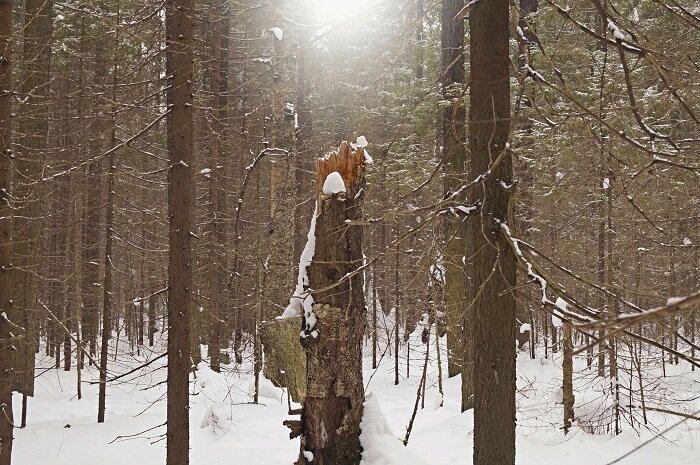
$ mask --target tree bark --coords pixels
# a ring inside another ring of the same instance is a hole
[[[339,172],[342,176],[348,193],[329,195],[318,194],[315,233],[316,241],[314,258],[309,268],[309,287],[319,291],[313,292],[313,304],[309,304],[311,298],[307,297],[302,325],[301,343],[307,355],[307,385],[302,416],[302,437],[299,463],[308,463],[303,455],[306,450],[313,453],[313,465],[348,465],[359,464],[361,457],[361,447],[359,439],[359,426],[363,410],[364,394],[362,379],[362,343],[365,326],[365,311],[362,273],[342,279],[362,265],[362,227],[347,223],[361,218],[361,207],[364,195],[364,149],[353,150],[344,141],[337,152],[319,160],[317,186],[322,186],[328,173]],[[331,289],[321,290],[332,285]]]
[[[445,194],[454,192],[463,181],[466,171],[466,137],[465,126],[466,114],[464,100],[464,20],[455,18],[464,5],[464,0],[444,0],[442,3],[441,28],[442,98],[451,103],[443,108],[442,113],[443,134],[444,186]],[[463,376],[462,382],[468,399],[472,396],[471,343],[470,326],[464,326],[464,321],[470,321],[465,309],[465,284],[467,279],[464,262],[466,234],[464,218],[447,217],[445,228],[445,295],[447,323],[448,377],[459,375],[463,370],[463,360],[470,364]]]
[[[515,298],[511,290],[516,283],[515,256],[502,231],[502,224],[508,220],[511,197],[512,173],[511,157],[507,147],[510,121],[509,53],[509,0],[490,0],[476,4],[470,14],[471,81],[470,86],[469,142],[471,155],[469,179],[485,176],[478,190],[477,200],[481,203],[481,213],[468,222],[468,257],[472,257],[469,270],[470,279],[468,296],[473,299],[474,315],[472,321],[475,351],[474,358],[474,465],[513,465],[515,460]]]
[[[226,162],[225,157],[228,144],[227,132],[228,68],[230,22],[229,18],[230,10],[228,3],[220,2],[215,10],[218,15],[214,38],[212,125],[212,144],[209,185],[210,207],[209,229],[210,257],[212,261],[209,267],[208,289],[209,313],[210,319],[208,340],[209,348],[210,368],[218,373],[221,369],[221,351],[222,325],[227,319],[223,311],[227,299],[225,298],[227,274],[226,269],[226,224],[224,220],[226,208],[223,186]]]
[[[166,31],[166,73],[169,77],[167,100],[169,111],[167,119],[167,144],[170,167],[168,173],[169,254],[168,273],[168,357],[166,457],[166,465],[187,465],[189,461],[189,405],[188,390],[191,365],[190,354],[190,325],[192,301],[192,250],[191,239],[193,224],[193,117],[192,113],[193,93],[193,30],[194,0],[167,0],[165,9]]]
[[[300,256],[306,242],[306,228],[310,222],[314,200],[311,185],[311,180],[307,174],[313,170],[313,160],[311,139],[313,134],[313,123],[309,100],[310,88],[310,77],[307,69],[309,62],[310,45],[311,41],[311,33],[305,27],[300,27],[298,32],[299,38],[299,47],[297,51],[296,86],[296,103],[295,107],[296,115],[294,154],[295,152],[294,168],[296,189],[295,194],[294,229],[294,257]],[[303,15],[305,11],[303,6],[306,2],[302,1],[297,8]]]
[[[41,222],[41,206],[40,191],[34,183],[40,179],[48,142],[49,94],[53,0],[28,0],[25,5],[25,18],[23,30],[23,57],[24,69],[21,90],[23,102],[19,127],[19,152],[15,161],[15,173],[13,193],[16,204],[13,227],[15,254],[14,262],[17,275],[15,279],[19,285],[15,286],[13,300],[16,310],[22,314],[16,316],[26,330],[26,337],[18,353],[18,389],[29,396],[33,396],[35,347],[38,343],[38,322],[37,308]]]
[[[572,332],[571,324],[568,322],[563,322],[563,367],[562,365],[563,378],[562,385],[564,418],[563,422],[564,428],[564,433],[567,434],[571,428],[574,417],[573,373],[573,355]]]
[[[106,383],[108,352],[112,328],[112,320],[116,321],[118,326],[118,318],[113,318],[113,268],[112,259],[113,239],[115,184],[114,178],[116,170],[115,149],[117,144],[116,133],[116,119],[117,115],[116,100],[118,51],[119,45],[119,31],[120,3],[117,2],[114,51],[112,71],[112,94],[110,111],[112,115],[110,149],[108,159],[106,216],[105,225],[104,271],[103,292],[102,331],[100,350],[100,379],[98,397],[98,423],[104,422],[106,406]],[[134,312],[133,304],[129,301],[129,311]]]
[[[289,37],[289,31],[285,31],[283,38],[279,39],[275,34],[270,33],[273,44],[272,65],[272,80],[270,92],[271,118],[270,146],[288,150],[290,154],[283,156],[270,157],[269,186],[270,205],[268,229],[269,239],[269,250],[264,261],[268,262],[265,268],[265,299],[269,304],[262,307],[264,321],[273,317],[286,305],[290,290],[294,288],[294,255],[294,194],[292,164],[293,160],[291,154],[294,143],[294,125],[287,112],[286,104],[287,98],[291,97],[293,81],[289,69],[287,57]]]
[[[423,79],[425,50],[423,24],[425,14],[424,7],[424,0],[415,0],[415,42],[414,46],[415,64],[415,75],[416,79]]]
[[[12,87],[11,64],[12,2],[11,0],[0,0],[0,465],[10,465],[13,439],[13,420],[12,401],[13,379],[11,375],[15,358],[8,355],[16,350],[12,333],[17,330],[8,317],[12,306],[11,294],[12,288],[12,277],[11,273],[12,255],[11,233],[13,212],[10,203],[10,188],[12,167],[11,150],[11,91]]]

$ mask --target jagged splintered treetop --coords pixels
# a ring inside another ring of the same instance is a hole
[[[371,164],[372,160],[367,153],[365,149],[367,142],[364,136],[359,136],[356,143],[350,143],[343,141],[337,151],[330,152],[317,160],[317,174],[316,185],[317,193],[322,193],[328,195],[323,188],[327,181],[332,181],[334,178],[328,179],[334,172],[340,174],[345,184],[345,191],[350,195],[355,195],[361,186],[357,186],[357,181],[363,178],[365,168],[365,164]],[[334,187],[332,183],[327,187]]]

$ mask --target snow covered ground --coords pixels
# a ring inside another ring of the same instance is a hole
[[[14,465],[80,465],[165,464],[165,367],[162,358],[150,366],[108,386],[106,423],[97,425],[97,385],[84,383],[82,400],[76,398],[75,371],[47,370],[36,379],[36,396],[29,400],[28,427],[17,430],[13,458]],[[422,369],[424,349],[417,338],[412,338],[411,372],[406,379],[405,350],[401,361],[402,379],[398,386],[394,385],[393,361],[387,351],[376,371],[371,369],[369,358],[364,366],[368,397],[362,435],[365,465],[467,464],[472,461],[472,412],[460,413],[459,378],[444,379],[444,407],[439,407],[436,366],[433,359],[429,367],[425,409],[419,409],[407,448],[401,444],[413,407]],[[191,464],[196,465],[229,463],[259,465],[291,464],[298,455],[298,440],[290,440],[282,421],[288,418],[286,394],[266,380],[261,380],[260,405],[252,404],[253,382],[249,362],[237,371],[232,364],[224,374],[214,373],[202,364],[191,384]],[[519,465],[601,465],[611,463],[653,437],[653,433],[636,425],[640,436],[625,422],[622,435],[591,435],[576,425],[566,437],[561,429],[562,406],[557,403],[561,373],[560,360],[529,359],[526,353],[520,353],[518,361],[518,412],[517,461]],[[688,420],[626,458],[614,463],[641,465],[684,465],[700,463],[700,421]],[[594,419],[600,404],[598,392],[608,386],[581,371],[576,380],[577,414]],[[669,368],[667,383],[688,398],[700,396],[700,375],[680,365]],[[156,355],[148,352],[139,357],[120,355],[117,361],[110,361],[115,374],[123,373]],[[659,431],[679,421],[679,417],[649,412],[649,419]],[[699,401],[672,406],[691,413],[700,406]],[[86,381],[97,379],[97,370],[83,374]],[[52,360],[41,358],[36,366],[49,368]],[[21,397],[15,396],[15,413],[21,410]]]

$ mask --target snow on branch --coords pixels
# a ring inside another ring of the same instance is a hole
[[[621,314],[614,318],[610,319],[597,321],[580,325],[582,328],[610,330],[620,331],[635,325],[645,322],[654,321],[678,312],[687,310],[700,303],[700,289],[697,293],[682,297],[672,297],[667,299],[666,305],[649,309],[643,310],[639,313],[633,313]]]
[[[592,322],[595,310],[580,306],[570,298],[570,302],[561,297],[551,300],[548,296],[547,291],[549,283],[526,256],[520,246],[522,241],[514,237],[507,223],[498,221],[502,230],[509,243],[512,247],[518,261],[525,269],[529,278],[539,285],[541,297],[541,303],[543,307],[551,309],[553,317],[566,321],[572,320]],[[579,307],[587,313],[587,315],[580,314],[570,311],[568,307],[570,303],[575,307]],[[566,296],[566,293],[561,290],[555,288],[556,293]]]
[[[621,334],[627,335],[645,343],[673,354],[693,365],[700,367],[696,360],[673,348],[660,343],[641,334],[633,332],[630,327],[641,322],[657,320],[662,317],[691,307],[700,303],[700,291],[687,297],[669,299],[666,306],[648,310],[644,310],[637,306],[618,297],[611,291],[594,283],[590,283],[569,270],[560,266],[543,256],[547,260],[560,270],[577,279],[582,281],[600,291],[612,296],[629,307],[637,313],[619,315],[615,318],[607,320],[602,320],[600,311],[583,305],[578,302],[557,284],[547,280],[543,272],[536,267],[530,255],[536,253],[531,245],[513,236],[510,229],[506,223],[502,221],[501,228],[518,258],[519,265],[525,269],[532,281],[538,283],[541,291],[541,301],[544,309],[551,311],[552,315],[564,321],[574,321],[578,330],[586,332],[592,329],[607,329],[604,337],[593,337],[594,341],[588,346],[583,347],[575,351],[574,355],[581,353],[591,346],[600,344]],[[548,286],[561,296],[553,301],[548,297],[547,291]],[[569,310],[570,305],[580,310],[583,314],[573,312]],[[676,330],[668,328],[675,334],[684,339]],[[533,249],[533,252],[524,251],[523,248]]]

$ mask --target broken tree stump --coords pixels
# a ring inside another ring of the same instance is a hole
[[[315,249],[308,270],[308,296],[303,299],[303,319],[301,344],[306,354],[307,366],[306,396],[303,402],[301,448],[298,463],[304,463],[313,453],[313,465],[356,465],[360,463],[362,450],[359,437],[364,398],[362,375],[362,340],[365,328],[365,308],[362,272],[354,274],[363,263],[362,245],[363,239],[362,226],[352,223],[362,217],[361,205],[364,197],[365,177],[365,153],[363,147],[354,147],[344,141],[337,151],[320,158],[317,165],[317,200],[315,216]]]

